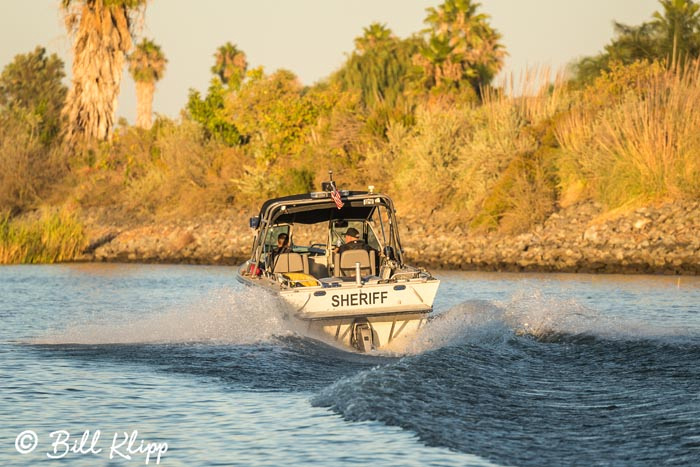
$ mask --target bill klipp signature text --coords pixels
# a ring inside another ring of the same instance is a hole
[[[100,430],[91,431],[85,429],[80,437],[74,437],[68,430],[56,430],[49,434],[50,443],[45,455],[50,459],[61,459],[67,457],[79,455],[108,455],[110,459],[121,458],[129,460],[143,459],[146,465],[153,459],[156,464],[160,464],[161,457],[168,451],[168,442],[151,442],[139,438],[137,429],[130,432],[114,432],[107,451],[101,439],[102,434]],[[39,445],[39,438],[36,432],[32,430],[25,430],[16,437],[15,448],[21,454],[28,454],[34,451]]]

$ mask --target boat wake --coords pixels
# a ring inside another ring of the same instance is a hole
[[[699,429],[697,398],[686,397],[700,390],[700,374],[694,363],[700,358],[700,335],[687,330],[656,326],[624,319],[611,319],[572,300],[550,299],[536,291],[514,295],[507,303],[463,302],[438,315],[410,342],[404,343],[401,357],[339,379],[312,396],[311,405],[327,408],[349,421],[377,421],[412,431],[427,445],[445,447],[467,453],[474,453],[500,463],[522,465],[544,465],[561,463],[561,452],[551,448],[565,443],[568,455],[584,464],[594,464],[602,458],[612,463],[653,464],[666,459],[669,451],[675,449],[682,465],[692,459],[697,440],[682,437]],[[669,394],[668,377],[674,377],[682,388]],[[665,424],[679,436],[671,437],[656,428]]]
[[[87,322],[54,329],[41,336],[30,339],[27,343],[40,345],[83,344],[88,345],[111,344],[155,344],[198,343],[244,345],[266,342],[283,342],[278,338],[292,336],[319,341],[347,351],[346,347],[335,343],[328,336],[310,333],[305,324],[289,317],[292,311],[287,303],[272,294],[247,288],[242,290],[221,289],[204,300],[169,310],[154,310],[137,313],[132,310],[103,314]],[[517,292],[508,302],[464,301],[437,315],[415,334],[404,339],[397,339],[388,348],[368,354],[385,357],[396,357],[419,354],[444,347],[471,343],[481,345],[501,345],[515,337],[528,337],[543,342],[566,342],[593,339],[647,339],[684,340],[688,332],[681,328],[651,326],[647,323],[608,317],[575,301],[547,298],[539,290]]]
[[[527,337],[540,342],[556,343],[581,342],[596,340],[651,340],[680,343],[695,341],[699,336],[689,335],[687,328],[655,325],[637,320],[606,316],[598,311],[582,305],[574,299],[549,298],[538,290],[516,292],[507,302],[464,301],[437,315],[424,326],[417,335],[395,341],[385,353],[400,355],[414,355],[448,346],[467,344],[490,345],[501,345],[516,337]]]
[[[29,344],[126,344],[181,343],[239,344],[244,345],[270,341],[276,337],[291,335],[297,332],[293,321],[284,319],[289,310],[283,301],[269,294],[249,289],[234,291],[224,289],[213,294],[203,301],[187,305],[175,310],[116,313],[98,317],[92,323],[74,324],[62,329],[56,329],[43,336],[32,339]]]

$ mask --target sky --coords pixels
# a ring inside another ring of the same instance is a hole
[[[210,70],[217,47],[230,40],[248,55],[249,68],[263,66],[267,73],[283,68],[293,71],[305,85],[310,85],[327,77],[341,66],[354,47],[354,38],[361,35],[363,28],[376,21],[384,23],[399,37],[406,37],[423,29],[426,8],[439,5],[443,0],[197,0],[149,0],[144,23],[137,31],[138,37],[150,38],[160,45],[169,61],[164,78],[158,83],[153,107],[156,112],[176,119],[186,103],[189,89],[193,88],[205,92],[212,76]],[[576,58],[600,52],[613,36],[612,21],[634,25],[649,20],[653,12],[661,8],[656,0],[481,0],[481,12],[491,15],[491,25],[503,35],[502,40],[509,54],[502,74],[518,75],[528,67],[549,67],[558,71]],[[66,74],[70,76],[71,42],[65,31],[60,10],[60,0],[3,0],[0,18],[0,67],[4,68],[18,54],[30,52],[38,45],[60,56],[66,64]],[[136,100],[133,82],[125,69],[117,114],[133,123],[136,118]]]

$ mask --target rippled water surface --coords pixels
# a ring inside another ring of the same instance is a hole
[[[283,319],[284,307],[273,297],[259,294],[236,283],[232,267],[92,265],[1,267],[0,277],[0,465],[145,465],[146,455],[135,450],[130,461],[110,452],[111,445],[138,430],[134,447],[168,443],[159,465],[638,465],[700,465],[700,278],[682,277],[438,273],[442,283],[435,306],[436,316],[418,336],[391,352],[362,355],[342,350],[305,334],[303,327]],[[101,452],[68,452],[62,459],[48,459],[57,430],[65,430],[76,443],[86,430],[101,432],[94,446]],[[25,429],[37,433],[36,449],[22,456],[14,443]]]

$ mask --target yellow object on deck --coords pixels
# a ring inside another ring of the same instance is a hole
[[[313,276],[308,274],[302,273],[283,273],[283,277],[294,283],[294,286],[311,287],[320,285],[318,280]]]

